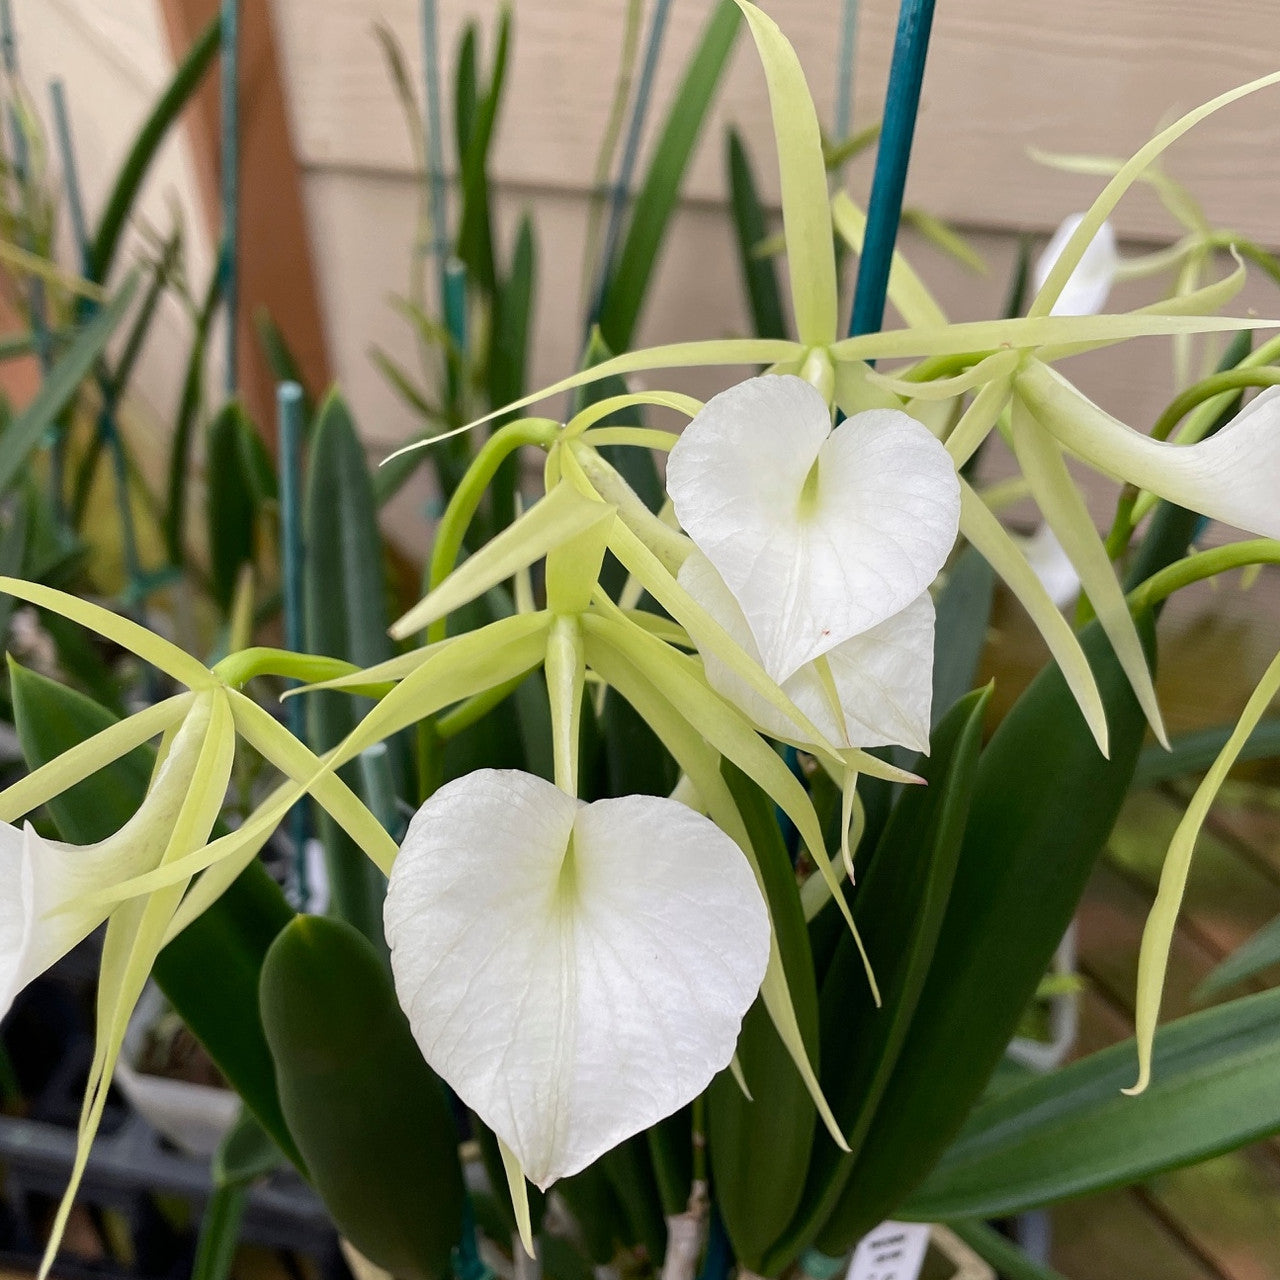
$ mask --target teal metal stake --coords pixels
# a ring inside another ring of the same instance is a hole
[[[305,622],[303,584],[304,547],[302,521],[301,453],[304,423],[304,392],[298,382],[286,381],[277,386],[277,431],[281,525],[284,630],[286,648],[295,652],[305,651]],[[293,891],[295,905],[302,910],[307,909],[310,893],[306,851],[309,829],[307,805],[304,797],[290,812],[289,823],[294,850]],[[285,703],[288,728],[297,739],[304,742],[306,711],[303,698],[292,698]]]
[[[233,397],[238,389],[238,323],[239,305],[238,282],[239,206],[239,5],[238,0],[222,0],[221,47],[221,184],[222,237],[219,268],[223,276],[223,294],[226,320],[225,389],[228,397]]]
[[[879,331],[882,325],[889,274],[899,223],[934,9],[934,0],[902,0],[887,90],[883,126],[879,142],[862,253],[849,328],[850,337]]]

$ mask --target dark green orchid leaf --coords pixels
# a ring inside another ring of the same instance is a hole
[[[603,299],[597,321],[606,343],[615,352],[629,349],[665,234],[677,205],[680,186],[722,76],[740,24],[741,12],[733,0],[718,0],[674,98],[642,184],[633,205],[627,231],[614,262],[605,265],[608,272]]]
[[[950,1143],[994,1071],[1061,938],[1128,789],[1143,734],[1144,719],[1104,634],[1094,625],[1081,636],[1109,714],[1111,759],[1103,759],[1057,666],[1044,669],[1002,723],[981,758],[965,836],[947,910],[910,1029],[839,1204],[816,1239],[819,1250],[836,1257],[893,1211],[922,1179]],[[1154,644],[1151,617],[1137,619],[1146,643]]]
[[[862,882],[854,891],[853,912],[881,989],[883,1006],[877,1010],[855,942],[845,929],[820,989],[822,1086],[853,1152],[857,1154],[890,1080],[931,967],[963,840],[975,780],[988,690],[967,694],[942,720],[932,737],[930,755],[916,766],[927,785],[903,789]],[[824,1132],[816,1138],[800,1209],[766,1258],[764,1274],[778,1274],[800,1255],[840,1204],[844,1185],[854,1166],[854,1155],[843,1155]]]
[[[730,129],[727,134],[727,167],[730,191],[730,207],[733,220],[740,263],[755,334],[760,337],[785,338],[787,333],[776,264],[772,257],[763,256],[757,251],[768,235],[768,225],[764,209],[759,197],[749,158],[740,136],[736,130]]]
[[[214,598],[225,614],[230,611],[241,567],[254,564],[257,548],[257,517],[259,509],[254,480],[245,463],[250,453],[243,436],[255,433],[238,401],[231,401],[212,419],[206,436],[207,504],[211,588]]]
[[[144,121],[116,177],[100,218],[90,253],[89,274],[97,283],[107,280],[121,238],[139,191],[152,162],[167,135],[198,88],[220,47],[221,19],[216,16],[198,36],[176,69],[172,78]]]
[[[717,1206],[736,1255],[743,1266],[757,1273],[800,1204],[818,1116],[811,1096],[759,997],[745,1016],[738,1044],[738,1060],[753,1099],[747,1099],[729,1071],[718,1074],[707,1091],[708,1148]],[[726,762],[722,767],[752,843],[763,880],[777,942],[803,1040],[816,1071],[820,1071],[818,995],[803,910],[792,865],[777,824],[774,807],[742,773]]]
[[[377,521],[377,508],[368,463],[345,400],[335,391],[324,401],[316,421],[310,449],[304,504],[304,525],[307,548],[303,576],[307,650],[370,667],[391,657],[394,650],[386,629],[389,623],[382,540]],[[355,927],[377,947],[384,948],[382,922],[386,879],[341,827],[317,807],[317,829],[324,847],[334,913]],[[309,742],[321,754],[341,742],[367,710],[370,703],[339,692],[323,691],[306,695]],[[368,802],[358,760],[340,770],[341,777]]]
[[[274,940],[261,970],[260,995],[263,1021],[275,1066],[282,1108],[316,1186],[341,1232],[372,1262],[404,1280],[443,1280],[451,1274],[449,1258],[461,1235],[464,1192],[453,1117],[442,1085],[423,1059],[399,1005],[389,974],[373,945],[351,926],[332,918],[299,915]]]
[[[1132,1039],[1030,1082],[978,1107],[928,1179],[896,1211],[926,1220],[1006,1216],[1069,1197],[1125,1185],[1235,1148],[1280,1131],[1280,991],[1267,991],[1179,1019],[1157,1031],[1152,1081],[1145,1093],[1132,1098],[1121,1093],[1136,1078],[1136,1048]]]

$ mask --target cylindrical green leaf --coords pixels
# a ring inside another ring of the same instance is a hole
[[[450,1255],[461,1234],[463,1188],[454,1123],[442,1086],[421,1055],[397,1001],[390,979],[374,947],[349,925],[334,919],[301,915],[283,931],[269,951],[262,971],[260,994],[263,1020],[275,1065],[282,1108],[314,1181],[341,1232],[369,1259],[402,1280],[442,1280],[450,1274]]]

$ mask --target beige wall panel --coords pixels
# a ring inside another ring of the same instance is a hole
[[[1023,0],[969,0],[939,6],[909,197],[941,215],[978,226],[1047,228],[1092,196],[1098,181],[1049,173],[1027,159],[1026,147],[1129,155],[1163,122],[1224,90],[1280,66],[1280,44],[1270,0],[1227,0],[1211,6],[1180,0]],[[616,70],[624,0],[525,1],[517,5],[514,57],[494,173],[510,183],[573,188],[587,186]],[[406,133],[372,30],[375,19],[388,22],[403,44],[416,75],[420,71],[417,0],[352,0],[320,6],[311,0],[274,0],[292,98],[295,135],[305,164],[403,171],[411,164]],[[1275,89],[1226,110],[1177,146],[1169,168],[1203,196],[1212,218],[1266,242],[1280,243],[1275,210],[1280,192],[1280,90]],[[730,119],[745,128],[761,161],[768,159],[769,124],[762,76],[743,35],[714,125],[701,145],[686,191],[695,200],[722,196],[721,124]],[[802,57],[824,120],[831,118],[837,5],[830,0],[796,0],[773,7]],[[896,11],[894,0],[864,0],[858,59],[856,121],[869,122],[880,110]],[[656,101],[667,102],[712,1],[690,0],[672,7]],[[1170,222],[1149,193],[1139,193],[1120,211],[1119,226],[1130,236],[1168,236]],[[493,14],[494,5],[441,0],[441,44],[448,69],[466,13]],[[777,189],[769,164],[761,163],[766,187]],[[867,185],[865,171],[853,179],[854,189]]]
[[[59,76],[65,82],[84,202],[91,230],[96,224],[111,183],[138,127],[173,72],[156,0],[14,0],[21,77],[48,132],[51,170],[59,172],[58,154],[52,138],[48,83]],[[203,292],[213,260],[187,139],[180,129],[165,141],[147,178],[139,208],[143,224],[166,236],[178,219],[185,229],[185,268],[198,294]],[[149,342],[135,374],[134,396],[146,404],[150,423],[169,421],[177,401],[192,327],[177,300],[167,296],[155,331],[171,340]],[[123,265],[136,260],[144,245],[136,225],[125,241],[117,261]],[[64,263],[76,264],[64,213],[62,223]]]

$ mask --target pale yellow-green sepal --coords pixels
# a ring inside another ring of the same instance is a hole
[[[837,288],[830,207],[820,128],[808,86],[795,51],[772,19],[748,0],[737,0],[752,33],[766,77],[779,165],[783,219],[793,306],[799,339],[807,345],[826,345],[837,337]]]
[[[1019,464],[1045,517],[1072,564],[1157,739],[1167,748],[1168,742],[1145,653],[1114,568],[1055,439],[1035,419],[1020,399],[1015,397],[1012,419],[1013,443]]]
[[[1268,86],[1280,83],[1280,71],[1252,81],[1222,94],[1185,115],[1146,144],[1118,170],[1094,202],[1056,261],[1045,282],[1028,310],[1029,315],[1035,317],[1047,316],[1088,247],[1127,190],[1164,150],[1195,125],[1223,107]]]
[[[1145,925],[1140,950],[1136,997],[1135,1030],[1140,1075],[1134,1087],[1123,1091],[1131,1094],[1142,1093],[1150,1082],[1153,1045],[1172,940],[1198,836],[1212,804],[1246,742],[1280,690],[1280,656],[1275,657],[1248,702],[1233,733],[1197,789],[1173,837],[1162,870],[1156,898]]]
[[[1019,548],[978,496],[967,483],[962,482],[960,531],[988,562],[1010,589],[1032,619],[1057,663],[1103,755],[1109,755],[1109,735],[1105,711],[1095,678],[1077,638]]]
[[[515,1155],[501,1138],[496,1138],[508,1183],[520,1241],[527,1255],[531,1258],[537,1256],[531,1221],[527,1183],[522,1169]]]
[[[559,485],[451,573],[443,582],[391,626],[390,635],[402,640],[466,604],[546,555],[550,551],[599,522],[605,514],[602,504],[585,497],[572,486]]]
[[[76,745],[15,783],[0,794],[0,821],[11,823],[178,723],[189,711],[196,695],[188,692],[167,699],[114,724]]]
[[[93,603],[43,585],[0,575],[0,592],[49,610],[77,623],[118,644],[190,689],[208,688],[217,682],[209,670],[183,650],[136,623]]]
[[[750,338],[712,340],[671,344],[629,352],[594,365],[489,413],[461,427],[434,437],[430,442],[415,442],[389,455],[385,462],[433,443],[464,433],[493,419],[529,406],[537,402],[606,378],[657,369],[768,364],[802,358],[806,349],[802,344],[784,339],[761,339]]]
[[[909,327],[940,327],[947,323],[946,314],[900,251],[895,249],[892,257],[888,287],[889,300]],[[867,215],[843,192],[837,192],[832,201],[831,210],[835,229],[856,254],[861,255]]]

